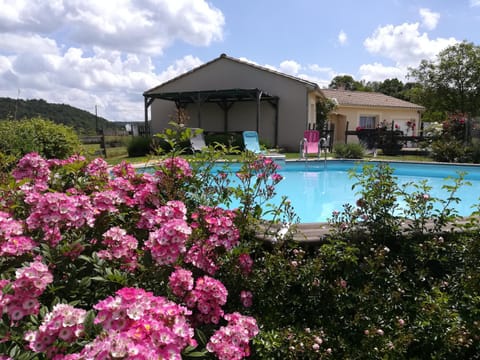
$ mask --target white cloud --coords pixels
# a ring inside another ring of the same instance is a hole
[[[371,64],[365,64],[361,65],[359,71],[361,80],[370,81],[383,81],[386,79],[396,78],[402,81],[405,81],[405,77],[407,72],[407,68],[401,68],[390,66],[385,66],[379,63],[375,63]]]
[[[470,0],[470,6],[473,7],[480,6],[480,0]]]
[[[143,102],[142,93],[146,90],[168,80],[202,64],[201,60],[193,56],[189,55],[177,61],[162,72],[157,74],[149,56],[141,55],[132,55],[124,56],[119,52],[108,52],[101,50],[96,50],[92,56],[86,56],[83,50],[78,48],[70,48],[63,54],[30,54],[26,56],[0,56],[0,97],[16,97],[17,89],[21,89],[21,98],[41,98],[51,102],[66,103],[86,110],[91,112],[95,104],[104,112],[101,116],[106,117],[110,120],[124,121],[143,120],[134,118],[143,115]]]
[[[408,22],[397,26],[389,25],[377,28],[373,34],[364,41],[364,46],[370,53],[377,54],[395,61],[398,67],[417,66],[422,59],[433,60],[438,53],[445,48],[458,42],[455,38],[442,38],[430,39],[427,33],[420,33],[418,29],[420,24],[416,23],[410,24]]]
[[[297,76],[302,67],[300,64],[293,60],[286,60],[280,63],[280,71],[287,74],[295,76]]]
[[[179,41],[198,46],[205,46],[222,39],[225,22],[223,13],[205,0],[118,0],[113,7],[111,2],[94,0],[56,0],[42,1],[16,0],[0,0],[0,96],[16,97],[19,88],[22,98],[41,98],[51,102],[66,103],[92,112],[96,104],[101,115],[111,120],[140,120],[137,116],[143,117],[143,92],[148,89],[202,64],[199,58],[189,55],[179,59],[162,71],[155,69],[153,56],[161,54],[171,45]]]
[[[333,71],[333,69],[329,67],[321,67],[320,65],[316,64],[310,64],[312,65],[308,65],[309,70],[316,72],[325,72],[329,73]]]
[[[63,22],[64,8],[62,0],[37,1],[21,0],[0,0],[0,7],[2,10],[0,13],[0,30],[4,32],[6,31],[29,32],[39,32],[44,33],[52,31],[60,26]]]
[[[338,35],[337,38],[340,45],[345,45],[347,42],[348,38],[346,33],[342,30],[341,30]]]
[[[197,57],[190,55],[188,55],[177,61],[172,65],[168,66],[167,69],[162,72],[156,76],[156,79],[151,79],[149,88],[158,85],[184,73],[203,64],[203,62]]]
[[[429,9],[425,8],[421,8],[419,11],[420,15],[422,19],[422,24],[427,30],[431,30],[435,29],[437,25],[440,18],[440,14],[438,13],[433,12]]]
[[[259,65],[258,63],[248,58],[244,57],[240,57],[239,60],[250,63],[254,65]],[[268,65],[264,65],[267,67],[268,67]]]
[[[166,47],[179,40],[193,45],[204,46],[214,41],[222,40],[225,21],[222,12],[203,0],[159,0],[141,1],[125,0],[117,3],[113,10],[110,2],[94,0],[84,0],[73,3],[68,9],[66,17],[72,29],[71,34],[72,38],[84,45],[96,44],[101,47],[129,52],[153,54],[162,54]]]
[[[1,53],[6,54],[7,53],[16,54],[20,53],[25,54],[29,53],[50,54],[58,54],[58,49],[56,41],[36,34],[32,34],[28,35],[12,33],[0,33]]]
[[[298,77],[305,80],[312,82],[316,84],[321,88],[327,88],[331,81],[331,79],[336,75],[331,76],[327,76],[321,77],[309,74],[299,74]]]
[[[18,34],[30,35],[34,33],[47,34],[57,33],[64,37],[65,41],[74,40],[78,46],[94,46],[134,53],[162,54],[166,48],[176,41],[182,41],[193,45],[204,46],[223,39],[223,29],[225,22],[223,13],[205,0],[147,0],[143,1],[125,0],[116,1],[114,5],[109,1],[87,0],[64,0],[38,1],[16,0],[0,0],[0,29],[3,33],[14,32]]]

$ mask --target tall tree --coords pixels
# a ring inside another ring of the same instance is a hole
[[[415,79],[418,85],[415,93],[418,102],[425,106],[430,111],[441,111],[451,113],[461,113],[466,114],[470,117],[474,117],[480,114],[480,47],[466,41],[450,46],[438,54],[436,60],[432,61],[422,60],[418,68],[414,69],[410,69],[409,76]]]
[[[342,90],[359,91],[365,91],[366,89],[364,85],[360,82],[355,80],[352,76],[348,75],[339,75],[335,77],[334,77],[329,85],[329,88],[334,89]]]
[[[398,98],[403,98],[404,85],[401,81],[396,78],[392,78],[394,79],[387,79],[382,82],[378,85],[377,91],[386,95],[387,95]]]

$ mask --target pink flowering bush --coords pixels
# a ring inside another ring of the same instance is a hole
[[[58,304],[53,307],[52,311],[46,314],[38,330],[26,331],[24,339],[29,342],[28,347],[33,351],[37,353],[43,352],[47,352],[51,355],[57,352],[58,348],[52,345],[56,342],[72,343],[83,335],[84,328],[83,325],[87,313],[84,309],[79,309],[67,304]]]
[[[20,221],[13,219],[11,215],[5,212],[0,212],[0,256],[20,256],[32,250],[36,245],[33,239],[30,237],[23,235],[23,230],[24,224]]]
[[[276,166],[267,159],[248,159],[242,173],[249,179],[256,178],[255,193],[236,193],[243,200],[238,210],[227,210],[220,206],[234,191],[227,176],[220,176],[197,164],[193,166],[182,158],[172,156],[162,161],[154,173],[137,171],[129,163],[122,163],[111,168],[101,158],[89,161],[79,155],[61,160],[46,160],[33,152],[22,158],[5,183],[0,184],[0,336],[0,353],[3,358],[26,356],[57,359],[106,359],[115,358],[144,359],[157,358],[180,359],[186,356],[240,359],[250,355],[249,342],[259,333],[255,318],[238,314],[252,304],[252,294],[243,283],[229,282],[229,272],[247,278],[253,270],[254,261],[248,254],[251,228],[241,222],[260,215],[252,197],[259,196],[262,204],[274,195],[273,186],[281,179],[275,172]]]
[[[162,358],[181,359],[182,350],[188,346],[196,346],[196,342],[193,338],[194,330],[188,319],[190,311],[186,308],[160,296],[155,296],[150,292],[136,288],[122,288],[116,292],[116,297],[111,296],[93,306],[98,312],[94,322],[101,325],[105,332],[96,338],[92,343],[88,344],[80,354],[80,358],[102,358],[109,355],[113,357],[143,359]]]
[[[239,244],[239,231],[234,225],[235,212],[218,208],[213,208],[205,206],[200,206],[198,210],[191,215],[193,220],[192,227],[196,229],[194,237],[198,239],[195,244],[189,249],[186,255],[185,261],[192,264],[197,267],[212,275],[215,273],[219,266],[219,254],[229,251]]]
[[[215,353],[220,360],[242,359],[250,355],[250,351],[249,342],[251,338],[257,335],[259,331],[256,322],[253,318],[236,313],[226,314],[224,318],[228,321],[227,325],[222,327],[214,333],[207,345],[207,350],[210,352]]]
[[[137,239],[133,236],[127,234],[125,230],[119,227],[113,227],[103,234],[103,243],[107,249],[98,251],[97,256],[101,258],[118,261],[120,263],[120,267],[129,269],[130,270],[134,270],[137,266],[137,255],[136,251],[138,244]]]
[[[2,314],[6,314],[10,320],[10,325],[14,326],[27,316],[38,314],[40,306],[39,298],[53,280],[53,276],[46,265],[36,259],[35,261],[23,267],[16,270],[15,275],[15,280],[11,283],[6,280],[2,280],[2,293],[0,307]]]

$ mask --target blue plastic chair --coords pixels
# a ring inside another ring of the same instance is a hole
[[[262,153],[259,142],[258,133],[255,131],[244,131],[243,134],[243,139],[245,150],[250,151],[254,153]]]

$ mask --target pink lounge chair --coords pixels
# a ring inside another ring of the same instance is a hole
[[[310,154],[317,154],[318,157],[320,157],[321,146],[320,143],[320,135],[319,131],[315,130],[305,130],[304,133],[304,137],[300,143],[300,150],[302,158],[304,158]]]

